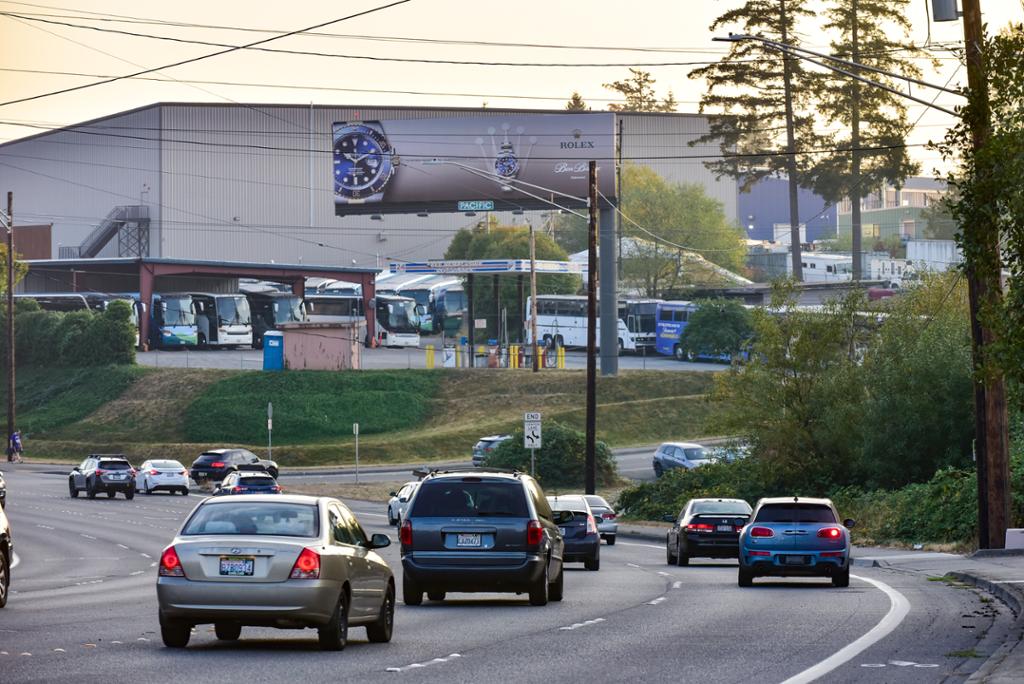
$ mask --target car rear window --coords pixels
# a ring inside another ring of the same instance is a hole
[[[249,486],[272,486],[276,484],[276,481],[270,477],[245,477],[240,479],[238,483]]]
[[[217,461],[224,461],[228,460],[228,454],[206,453],[202,453],[196,460],[196,464],[206,464]]]
[[[166,469],[182,469],[183,465],[175,461],[151,461],[150,463],[153,468]]]
[[[602,497],[594,495],[589,495],[584,497],[587,501],[592,507],[596,506],[606,508],[612,508]]]
[[[202,505],[187,522],[181,533],[184,536],[217,534],[222,535],[242,535],[308,537],[317,537],[319,533],[319,514],[316,506],[306,504],[286,503],[261,503],[232,502]]]
[[[693,504],[692,511],[693,514],[735,514],[748,515],[751,511],[750,506],[744,502],[705,502]]]
[[[585,500],[581,497],[567,497],[563,498],[549,498],[548,501],[553,511],[567,510],[580,511],[585,511],[588,507]]]
[[[817,504],[794,504],[767,504],[758,511],[755,522],[806,523],[835,523],[836,520],[831,508],[825,505]]]
[[[528,517],[528,510],[525,495],[521,484],[513,482],[490,482],[469,479],[465,480],[440,480],[422,484],[414,500],[411,516],[426,517]]]
[[[129,463],[125,461],[100,461],[98,466],[100,469],[111,470],[129,470],[131,467]]]

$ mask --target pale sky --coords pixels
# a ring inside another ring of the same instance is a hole
[[[611,95],[600,84],[628,77],[627,66],[492,66],[413,63],[241,51],[149,75],[169,83],[133,79],[17,104],[0,105],[0,142],[38,133],[41,128],[70,124],[161,101],[191,101],[338,105],[481,106],[561,109],[573,90],[578,90],[595,110],[604,109]],[[267,48],[408,59],[585,64],[691,62],[718,60],[727,46],[711,41],[710,23],[721,13],[742,3],[737,0],[644,0],[634,3],[606,0],[522,0],[504,3],[475,0],[413,0],[405,4],[319,30],[332,36],[295,36],[269,43]],[[27,17],[133,32],[236,45],[295,30],[384,4],[387,0],[346,2],[302,1],[265,3],[234,0],[178,0],[172,3],[147,0],[40,0],[31,3],[0,0],[0,12],[20,14],[24,19],[0,14],[0,103],[214,52],[217,47],[163,41],[30,21]],[[674,91],[681,112],[695,112],[704,84],[686,77],[693,66],[643,66],[655,76],[659,94]],[[981,0],[985,20],[992,30],[1024,20],[1024,0]],[[940,138],[951,117],[929,109],[908,141],[921,143]],[[925,43],[929,30],[925,11],[931,0],[910,0],[908,11],[916,44]],[[945,52],[939,70],[925,69],[925,81],[957,84],[967,76]],[[932,42],[962,40],[962,22],[931,23]],[[916,147],[911,151],[927,175],[938,162],[935,154]],[[450,40],[561,46],[565,48],[452,44]],[[824,39],[812,30],[804,45],[825,49]],[[952,109],[959,97],[943,94],[936,102]],[[910,121],[918,119],[925,107],[909,102]],[[237,27],[233,29],[170,25],[166,22]],[[87,76],[29,73],[20,70],[79,73]],[[932,92],[916,89],[915,94],[931,99]]]

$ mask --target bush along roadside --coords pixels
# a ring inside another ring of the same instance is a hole
[[[586,439],[584,433],[553,422],[543,426],[542,448],[536,451],[536,477],[543,487],[584,487],[583,477],[586,449]],[[521,427],[512,433],[512,438],[501,443],[485,460],[484,467],[516,469],[522,472],[530,472],[531,462],[531,452],[523,447],[523,431]],[[608,446],[599,440],[596,445],[596,481],[599,486],[612,486],[618,479],[615,460]]]
[[[977,485],[974,470],[951,468],[940,469],[928,482],[911,484],[895,490],[864,490],[857,487],[845,487],[826,492],[792,492],[776,482],[769,465],[752,456],[741,461],[711,464],[692,470],[672,470],[656,481],[628,488],[619,495],[618,505],[626,517],[647,520],[661,520],[665,514],[677,515],[690,498],[706,497],[743,498],[753,506],[759,498],[770,496],[826,496],[834,501],[842,517],[854,518],[858,523],[853,531],[854,542],[860,544],[951,544],[968,547],[975,543],[977,522]],[[1011,527],[1024,527],[1024,451],[1018,443],[1011,461],[1011,490],[1015,493],[1011,514]]]

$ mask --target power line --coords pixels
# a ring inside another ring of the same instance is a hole
[[[308,31],[364,16],[407,3],[413,0],[394,0],[393,2],[339,18],[294,31],[285,33],[238,46],[228,46],[224,49],[210,53],[125,75],[90,83],[12,100],[0,102],[1,106],[32,101],[70,92],[74,92],[125,79],[156,72],[205,60],[214,57],[254,47],[294,35],[303,31]]]

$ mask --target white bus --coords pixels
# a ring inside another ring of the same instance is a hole
[[[361,295],[339,294],[327,294],[311,295],[307,294],[305,298],[306,312],[306,317],[309,322],[328,323],[357,323],[365,320],[365,313]]]
[[[381,346],[392,347],[418,347],[420,343],[419,307],[412,298],[389,295],[378,295],[374,298],[377,327],[377,341]]]
[[[236,348],[242,345],[251,346],[253,342],[253,331],[251,311],[248,300],[244,294],[227,294],[191,293],[196,315],[197,333],[197,346],[204,347]]]
[[[587,296],[542,295],[537,297],[537,335],[540,343],[571,347],[587,347]],[[647,348],[653,349],[656,337],[656,307],[660,300],[650,299],[619,299],[618,304],[618,329],[617,334],[619,351],[637,352]],[[528,297],[526,313],[526,339],[528,344],[532,343],[530,319],[530,300]],[[600,315],[598,302],[598,319],[597,342],[600,343]]]

